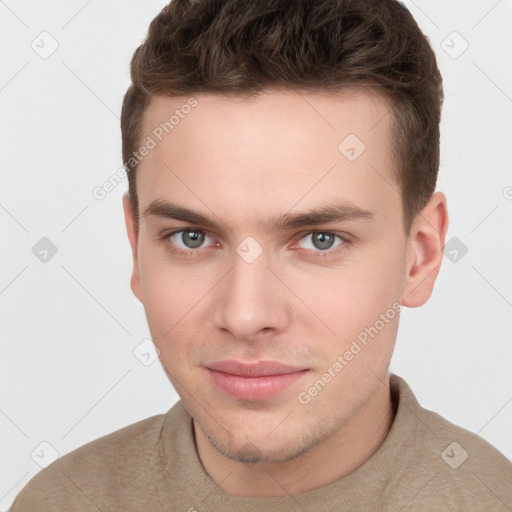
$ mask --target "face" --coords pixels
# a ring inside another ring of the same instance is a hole
[[[136,170],[140,218],[138,239],[133,242],[135,266],[131,286],[145,308],[150,331],[166,373],[197,425],[223,454],[237,460],[283,461],[295,457],[348,424],[376,392],[381,379],[385,381],[397,332],[408,241],[404,231],[401,198],[391,151],[389,106],[383,97],[361,89],[349,89],[341,95],[270,90],[255,98],[230,98],[206,93],[194,94],[195,106],[185,109],[188,97],[153,97],[144,116],[142,140],[155,142]],[[161,128],[176,113],[172,128]],[[312,212],[328,212],[332,215],[314,216]],[[125,203],[127,217],[134,215]]]

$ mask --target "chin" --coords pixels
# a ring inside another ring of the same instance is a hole
[[[239,427],[227,431],[218,425],[214,425],[207,420],[205,425],[202,421],[205,418],[194,419],[194,423],[199,427],[214,447],[225,456],[235,461],[247,464],[264,463],[273,463],[287,461],[299,456],[323,440],[325,436],[321,431],[317,431],[314,437],[311,430],[305,427],[306,434],[300,435],[297,429],[283,428],[278,434],[275,421],[273,429],[264,428],[260,425],[253,425],[251,429],[243,430]],[[264,433],[269,431],[271,436]]]

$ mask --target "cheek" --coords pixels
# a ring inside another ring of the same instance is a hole
[[[183,269],[173,268],[169,266],[159,267],[154,265],[145,270],[143,282],[145,296],[144,307],[152,340],[160,353],[159,358],[164,369],[176,390],[181,394],[188,390],[193,390],[196,385],[196,377],[197,368],[195,364],[197,351],[201,351],[203,336],[201,332],[205,323],[199,317],[199,311],[202,297],[207,293],[208,289],[198,284],[200,280],[193,279],[191,275],[186,275]]]
[[[349,329],[375,322],[395,301],[400,300],[403,283],[403,254],[396,248],[391,251],[376,246],[368,250],[356,253],[345,263],[340,265],[338,269],[333,268],[314,276],[309,275],[307,280],[298,275],[291,278],[291,282],[304,284],[297,285],[296,291],[320,318],[338,334],[345,333]]]
[[[172,339],[173,348],[177,348],[175,343],[183,343],[190,338],[190,332],[194,325],[201,325],[200,320],[196,318],[199,312],[201,301],[205,299],[212,285],[207,278],[207,273],[202,265],[179,265],[171,264],[165,256],[164,251],[147,248],[139,251],[139,262],[141,289],[146,316],[153,340],[162,352],[166,350]]]
[[[350,362],[344,371],[345,377],[337,380],[340,382],[364,368],[369,367],[380,373],[381,365],[386,365],[391,356],[397,332],[400,308],[401,290],[403,283],[403,255],[398,244],[392,250],[379,244],[360,252],[337,269],[331,269],[321,275],[311,276],[306,280],[297,275],[289,281],[302,284],[295,291],[310,307],[314,314],[310,316],[307,310],[305,315],[299,318],[298,328],[315,346],[322,366],[330,367],[339,356],[349,351],[347,358]]]

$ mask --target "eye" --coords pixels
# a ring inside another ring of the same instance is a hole
[[[196,255],[194,253],[198,252],[197,249],[201,249],[206,240],[214,241],[206,233],[200,230],[192,229],[183,229],[166,235],[161,238],[167,242],[171,251],[177,254],[188,256]]]
[[[315,231],[307,234],[299,240],[299,247],[313,251],[315,257],[322,256],[327,256],[338,253],[345,249],[345,245],[349,243],[347,237],[336,233],[325,231]],[[302,240],[307,242],[305,244],[301,244]],[[338,243],[336,245],[336,239],[338,239]]]

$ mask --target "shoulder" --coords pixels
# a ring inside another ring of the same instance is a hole
[[[476,434],[452,423],[435,412],[424,410],[423,416],[426,426],[432,430],[433,434],[429,436],[430,452],[437,455],[437,464],[431,466],[438,471],[436,478],[439,488],[443,490],[453,498],[457,496],[459,501],[465,500],[472,504],[480,503],[489,507],[492,505],[498,508],[492,510],[508,510],[512,505],[512,464],[504,455],[488,442]]]
[[[432,503],[444,510],[459,510],[462,505],[468,509],[477,505],[487,507],[486,510],[510,510],[512,506],[512,464],[504,455],[488,442],[479,436],[449,421],[440,415],[421,406],[409,387],[403,379],[393,376],[392,384],[400,393],[399,406],[409,419],[408,439],[404,439],[402,447],[407,451],[410,463],[404,468],[397,468],[397,472],[415,487],[418,494],[415,500],[420,500],[424,503]]]
[[[106,497],[122,494],[127,503],[138,502],[153,490],[155,483],[153,474],[161,463],[160,440],[166,419],[176,407],[176,405],[166,414],[156,415],[125,427],[88,443],[64,455],[36,474],[18,495],[9,512],[35,511],[43,510],[49,512],[65,510],[97,511],[107,504]]]

